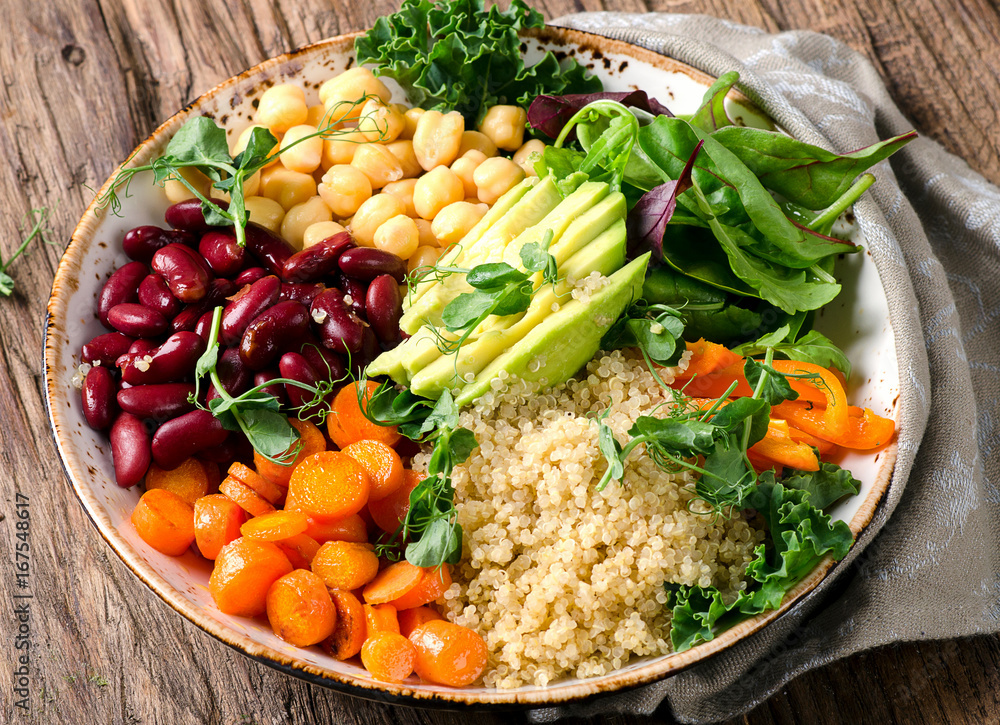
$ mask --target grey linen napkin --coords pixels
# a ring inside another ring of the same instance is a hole
[[[705,662],[659,683],[584,705],[532,711],[531,719],[540,722],[612,712],[651,713],[666,699],[678,720],[691,723],[711,722],[748,711],[799,674],[863,650],[894,642],[957,637],[1000,630],[1000,374],[1000,191],[931,140],[918,139],[874,169],[878,182],[855,209],[888,294],[902,384],[909,394],[901,413],[898,456],[892,483],[870,526],[864,531],[843,563],[793,610],[748,639]],[[705,16],[653,14],[585,13],[562,17],[555,24],[606,35],[676,58],[715,76],[734,69],[741,73],[741,89],[797,138],[840,152],[850,151],[913,128],[895,106],[873,67],[859,54],[827,36],[801,31],[774,34]]]

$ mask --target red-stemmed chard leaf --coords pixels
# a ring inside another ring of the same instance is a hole
[[[584,94],[572,94],[559,96],[541,95],[535,98],[528,110],[528,120],[532,127],[552,138],[557,138],[568,120],[578,111],[593,101],[604,100],[616,101],[628,107],[634,107],[654,115],[674,116],[669,110],[655,99],[649,97],[645,91],[637,90],[629,92],[603,92]]]
[[[667,225],[675,212],[677,197],[691,187],[691,176],[695,161],[703,145],[703,141],[699,141],[685,165],[678,179],[669,181],[654,188],[642,196],[629,213],[627,218],[629,247],[630,251],[638,249],[650,249],[657,260],[663,259],[662,242]]]

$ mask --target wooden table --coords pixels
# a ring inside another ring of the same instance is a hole
[[[15,617],[8,596],[0,622],[4,651],[0,659],[0,722],[71,723],[261,723],[524,723],[524,717],[444,714],[373,704],[302,683],[242,657],[174,614],[120,563],[83,512],[59,466],[42,404],[41,338],[46,299],[61,249],[93,193],[118,161],[165,118],[216,83],[268,57],[326,37],[368,27],[378,15],[395,10],[395,1],[291,0],[202,3],[197,0],[6,0],[0,44],[0,248],[7,255],[19,244],[18,226],[28,209],[59,203],[51,218],[56,246],[36,248],[11,269],[18,286],[13,298],[0,300],[0,475],[6,517],[0,524],[0,590],[8,592],[14,585],[15,493],[30,495],[32,516],[32,692],[29,715],[12,711]],[[995,183],[1000,180],[1000,8],[984,0],[679,0],[624,0],[606,5],[600,1],[542,0],[547,18],[583,9],[709,13],[770,29],[809,28],[835,36],[867,55],[883,75],[895,99],[922,133],[938,140]],[[739,722],[996,722],[1000,717],[1000,641],[993,636],[970,640],[898,646],[852,658],[801,677]],[[613,717],[619,723],[670,721],[665,708],[653,718]]]

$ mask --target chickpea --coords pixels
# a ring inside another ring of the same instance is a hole
[[[413,139],[414,154],[423,169],[429,171],[438,166],[448,166],[457,158],[464,129],[464,119],[461,114],[455,111],[444,114],[437,111],[426,111],[418,120]]]
[[[280,226],[285,214],[283,207],[277,202],[269,198],[261,196],[251,196],[244,199],[245,207],[249,220],[266,228],[276,234],[280,234]]]
[[[350,222],[349,230],[357,243],[362,246],[370,247],[374,246],[374,236],[376,231],[383,223],[396,216],[404,215],[405,208],[402,202],[395,195],[381,193],[373,196],[362,204]]]
[[[260,188],[260,195],[271,199],[279,203],[286,212],[292,207],[303,202],[317,194],[316,180],[309,174],[288,169],[279,164],[264,170],[262,174]]]
[[[319,167],[323,150],[323,139],[315,135],[317,130],[315,126],[303,124],[291,127],[285,134],[280,145],[281,151],[280,160],[285,167],[291,170],[304,173],[311,173]],[[287,148],[293,144],[293,148]]]
[[[425,113],[425,109],[417,107],[408,109],[404,111],[405,123],[405,127],[399,138],[403,140],[412,140],[414,135],[419,118]]]
[[[412,218],[417,216],[413,202],[413,195],[417,180],[415,179],[405,179],[389,183],[383,188],[383,192],[395,195],[403,202],[406,209],[405,215]]]
[[[354,67],[323,83],[319,90],[319,98],[328,111],[333,111],[332,119],[338,121],[359,119],[364,98],[374,96],[386,103],[390,102],[391,94],[386,85],[376,78],[370,69],[362,67]]]
[[[428,246],[421,244],[412,255],[408,258],[408,273],[412,273],[416,269],[420,267],[426,267],[434,265],[440,256],[442,250],[435,246]]]
[[[466,155],[469,151],[474,150],[481,152],[486,157],[491,157],[496,156],[498,152],[497,147],[489,137],[478,131],[471,130],[463,132],[459,152],[459,157]]]
[[[293,84],[279,84],[268,89],[261,95],[255,116],[256,121],[266,127],[274,133],[284,133],[291,127],[306,123],[308,116],[308,110],[303,89]]]
[[[474,170],[487,158],[483,152],[475,149],[468,151],[454,162],[450,167],[462,181],[465,191],[465,197],[476,197],[478,189],[473,179]]]
[[[356,152],[360,145],[367,143],[365,135],[355,129],[340,129],[329,138],[324,140],[324,146],[322,164],[328,168],[334,165],[351,163]]]
[[[306,124],[319,128],[325,125],[324,120],[326,113],[326,108],[321,104],[308,107]]]
[[[447,246],[461,240],[482,218],[488,210],[488,206],[484,204],[472,204],[465,201],[461,201],[450,204],[440,211],[435,217],[432,224],[432,231],[441,246]]]
[[[389,183],[402,179],[403,175],[402,167],[394,155],[382,145],[373,143],[359,146],[350,164],[364,173],[368,178],[373,189],[379,189]]]
[[[182,167],[176,172],[205,196],[210,196],[211,180],[195,168],[191,167]],[[169,179],[164,184],[164,191],[169,201],[173,204],[196,196],[183,182],[177,179]],[[211,194],[217,198],[223,197],[222,192],[215,191]]]
[[[383,143],[389,143],[395,140],[405,127],[405,117],[392,106],[388,106],[379,99],[375,98],[368,100],[362,108],[358,123],[358,130],[363,133],[368,140]]]
[[[525,172],[511,160],[503,157],[495,157],[483,161],[474,172],[474,178],[478,191],[478,197],[480,201],[492,205],[504,194],[525,178]]]
[[[433,169],[418,179],[413,194],[414,207],[418,215],[430,221],[445,207],[464,198],[464,187],[460,178],[447,167],[440,166]]]
[[[329,207],[334,215],[340,218],[346,218],[356,213],[363,203],[372,197],[372,186],[367,176],[358,169],[349,165],[337,165],[331,167],[324,175],[322,181],[318,187],[319,194]]]
[[[508,151],[515,151],[522,145],[525,127],[527,120],[526,111],[520,107],[507,105],[497,105],[489,109],[482,120],[479,130],[483,133],[500,149]]]
[[[294,247],[300,251],[303,247],[304,233],[307,228],[317,223],[328,222],[332,221],[332,212],[319,196],[314,196],[306,201],[294,206],[287,211],[281,223],[280,230],[280,235]]]
[[[399,215],[389,219],[379,226],[374,235],[374,244],[376,248],[393,254],[403,259],[407,259],[418,249],[419,232],[412,218],[403,215]]]
[[[418,161],[414,152],[412,140],[398,140],[385,145],[386,147],[399,161],[403,171],[403,179],[415,178],[424,172]]]
[[[437,239],[433,236],[432,223],[424,219],[417,217],[414,221],[417,227],[419,234],[419,244],[421,247],[425,246],[435,248],[439,246]]]
[[[303,233],[303,248],[307,248],[339,233],[346,231],[345,227],[338,223],[333,221],[321,221],[308,226]]]
[[[534,165],[540,158],[546,147],[545,143],[538,139],[532,139],[523,144],[514,154],[512,158],[513,162],[522,168],[527,176],[532,177],[537,175]]]

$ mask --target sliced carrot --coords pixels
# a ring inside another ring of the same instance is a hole
[[[295,568],[300,569],[310,569],[316,554],[320,547],[320,543],[306,534],[298,534],[276,543],[289,558]]]
[[[686,342],[687,350],[693,353],[686,370],[681,373],[681,377],[691,378],[696,375],[703,376],[730,366],[737,363],[742,365],[743,358],[722,345],[708,341],[703,338],[693,342]]]
[[[338,447],[342,449],[354,442],[365,440],[378,440],[390,446],[395,445],[401,437],[396,426],[379,426],[366,419],[360,407],[358,397],[358,383],[355,382],[342,387],[334,399],[331,411],[327,418],[327,428],[329,436]],[[379,385],[373,381],[368,381],[362,401],[365,405]]]
[[[770,419],[765,437],[750,447],[756,454],[772,461],[804,471],[819,471],[819,461],[814,451],[808,445],[794,441],[789,434],[789,427],[786,421],[778,419]]]
[[[340,661],[346,660],[356,655],[360,652],[367,637],[367,629],[363,604],[355,595],[348,591],[332,590],[330,594],[337,612],[337,625],[331,636],[320,643],[322,648],[329,654]]]
[[[159,467],[155,462],[151,464],[145,479],[146,491],[160,489],[167,490],[176,494],[192,507],[198,498],[208,495],[210,491],[210,481],[205,468],[198,459],[190,458],[181,463],[177,468],[168,471]]]
[[[381,570],[372,581],[364,587],[363,596],[365,602],[374,605],[390,602],[406,594],[420,585],[424,575],[423,569],[404,560],[395,563]]]
[[[434,620],[443,620],[442,615],[433,608],[426,606],[419,606],[414,608],[401,610],[397,612],[397,616],[400,629],[400,633],[404,636],[409,637],[413,630],[426,622]]]
[[[354,514],[345,518],[331,521],[325,521],[309,518],[307,528],[305,533],[320,543],[324,543],[328,541],[348,541],[360,543],[368,542],[367,525],[359,514]]]
[[[299,569],[285,575],[271,584],[266,597],[266,611],[268,619],[275,634],[292,645],[304,647],[319,643],[333,634],[337,621],[337,612],[327,588],[319,577],[310,571]]]
[[[288,487],[290,478],[296,464],[305,458],[319,452],[325,451],[327,447],[326,439],[322,432],[316,425],[309,421],[302,421],[294,417],[289,417],[288,422],[300,433],[299,443],[301,447],[295,458],[289,461],[284,465],[270,461],[255,451],[254,456],[254,465],[260,475],[272,483],[284,488]]]
[[[241,536],[240,528],[247,519],[247,513],[229,498],[221,494],[212,494],[196,500],[194,507],[194,527],[196,542],[199,550],[204,557],[211,560],[216,559],[222,547]]]
[[[309,456],[297,465],[290,480],[288,501],[285,508],[292,506],[313,518],[328,521],[342,519],[357,513],[367,503],[369,491],[371,486],[369,476],[359,462],[341,452],[327,451]]]
[[[826,424],[825,409],[796,401],[785,401],[772,408],[772,415],[785,419],[793,426],[811,435],[834,444],[856,450],[871,450],[882,446],[891,441],[895,432],[895,422],[891,419],[885,418],[877,415],[869,409],[863,409],[861,416],[857,416],[848,411],[846,429],[841,435],[834,435]]]
[[[404,484],[398,489],[384,498],[377,501],[369,501],[367,509],[375,524],[384,531],[388,533],[394,533],[409,511],[410,497],[411,493],[425,476],[411,470],[404,470]]]
[[[417,586],[389,602],[398,610],[404,610],[421,606],[434,602],[442,596],[452,584],[449,565],[443,564],[439,567],[422,568],[422,578]]]
[[[366,639],[361,651],[362,662],[368,672],[377,680],[399,684],[412,674],[416,658],[416,650],[410,640],[398,633],[388,632],[379,632]]]
[[[252,516],[260,516],[275,511],[274,507],[246,485],[231,476],[227,476],[220,485],[220,493],[231,499]]]
[[[204,469],[209,482],[208,494],[214,494],[218,493],[218,487],[222,480],[218,464],[214,462],[198,459]]]
[[[378,558],[374,552],[374,547],[366,544],[340,541],[331,541],[321,545],[312,562],[312,570],[319,575],[330,589],[353,590],[365,585],[373,579],[378,572]]]
[[[242,536],[265,541],[280,541],[305,532],[308,526],[308,520],[305,515],[297,512],[278,510],[252,519],[242,525],[240,532]]]
[[[370,637],[377,632],[388,632],[399,633],[399,626],[397,614],[397,610],[390,604],[384,604],[374,605],[364,604],[364,610],[368,635]]]
[[[417,654],[414,669],[421,678],[432,683],[458,687],[470,685],[478,679],[486,665],[488,652],[487,647],[481,636],[470,629],[443,620],[430,620],[414,629],[408,637],[416,649]]]
[[[363,440],[350,444],[343,449],[343,453],[358,461],[368,474],[371,482],[371,489],[369,493],[369,500],[378,500],[384,498],[400,487],[404,482],[402,460],[395,450],[380,440]]]
[[[273,583],[294,569],[285,554],[274,544],[241,537],[223,547],[217,558],[209,582],[209,589],[217,606],[223,613],[241,616],[256,616],[265,613],[267,593]]]
[[[136,531],[147,544],[159,552],[172,556],[178,556],[186,552],[195,539],[193,507],[172,491],[161,489],[154,489],[143,494],[132,513],[131,520]]]
[[[259,474],[242,463],[236,462],[231,465],[228,471],[229,476],[239,481],[251,489],[270,504],[277,505],[284,495],[285,491],[273,483],[264,479]]]

